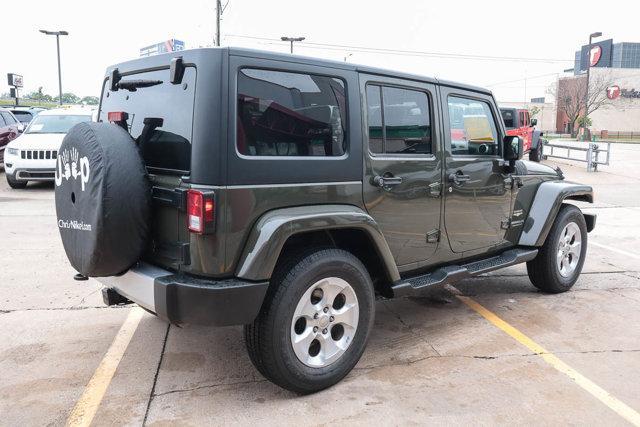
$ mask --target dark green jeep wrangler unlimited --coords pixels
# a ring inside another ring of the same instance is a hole
[[[245,325],[245,339],[251,361],[266,378],[289,390],[305,394],[331,386],[347,375],[361,357],[374,322],[374,299],[418,295],[431,288],[525,261],[533,286],[550,293],[568,291],[577,280],[585,259],[588,233],[595,226],[595,216],[584,214],[567,200],[593,201],[592,188],[564,181],[561,171],[522,160],[522,141],[506,133],[492,93],[483,89],[419,76],[337,62],[233,48],[194,50],[134,60],[108,68],[104,81],[98,123],[79,124],[64,138],[56,170],[56,206],[60,233],[70,262],[82,276],[95,277],[104,284],[107,305],[129,300],[174,324]]]

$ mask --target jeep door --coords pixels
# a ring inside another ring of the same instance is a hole
[[[438,141],[440,132],[438,111],[435,107],[435,89],[434,84],[360,74],[361,91],[363,95],[365,175],[363,181],[363,195],[366,208],[379,225],[399,266],[412,264],[428,259],[436,250],[439,239],[441,201],[440,197],[442,164]]]
[[[444,223],[452,251],[458,253],[488,250],[505,242],[505,231],[511,208],[511,177],[507,174],[503,164],[501,143],[504,133],[499,121],[499,113],[491,96],[484,94],[442,86],[441,91],[441,100],[443,108],[444,137],[445,145],[445,196]]]

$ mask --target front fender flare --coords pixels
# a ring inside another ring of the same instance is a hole
[[[519,240],[519,245],[526,246],[533,246],[538,247],[543,245],[563,202],[568,199],[588,202],[593,204],[593,190],[591,186],[561,181],[548,181],[540,184],[537,191],[527,217],[525,221],[522,233]],[[590,222],[595,226],[595,218]]]
[[[393,282],[400,280],[400,275],[388,245],[380,229],[374,219],[364,211],[356,206],[346,205],[314,205],[280,209],[265,213],[256,223],[251,231],[237,269],[236,276],[242,279],[255,281],[269,280],[273,272],[283,247],[288,238],[299,233],[331,229],[358,229],[364,231],[370,238],[378,253],[389,278]]]

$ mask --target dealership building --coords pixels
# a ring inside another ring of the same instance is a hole
[[[567,133],[571,130],[570,120],[563,108],[563,103],[576,104],[576,97],[584,99],[587,66],[590,65],[589,93],[592,100],[603,105],[589,115],[592,122],[590,129],[594,134],[614,136],[618,134],[640,133],[640,43],[615,43],[610,39],[584,46],[575,55],[574,76],[561,78],[557,81],[556,96],[557,109],[556,120],[556,132]]]

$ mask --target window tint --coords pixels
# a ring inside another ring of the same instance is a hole
[[[342,80],[330,77],[298,73],[253,69],[242,69],[238,75],[238,87],[237,149],[242,155],[257,156],[340,156],[345,153],[346,117],[346,103],[345,86]]]
[[[432,143],[428,94],[424,92],[400,88],[371,85],[367,85],[367,115],[369,130],[369,148],[372,153],[381,154],[432,154]],[[383,105],[382,110],[379,105]]]
[[[514,114],[514,110],[501,110],[501,114],[504,122],[504,124],[507,129],[512,129],[516,127],[514,122],[515,120]]]
[[[489,104],[483,101],[462,98],[450,96],[448,102],[452,154],[457,155],[499,155],[499,150],[498,137],[494,119]]]
[[[137,88],[133,91],[122,89],[115,91],[109,91],[110,83],[106,82],[103,92],[99,121],[108,122],[108,113],[122,111],[128,114],[127,125],[131,135],[139,145],[143,159],[147,167],[171,174],[184,174],[190,171],[191,150],[196,74],[196,67],[187,66],[181,84],[170,84],[170,69],[146,72],[123,76],[121,81],[136,80],[158,80],[163,83],[152,86]],[[37,115],[34,122],[41,116]]]

